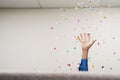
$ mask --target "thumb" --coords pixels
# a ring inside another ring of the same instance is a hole
[[[91,47],[96,41],[97,40],[92,40],[94,41],[91,41]]]

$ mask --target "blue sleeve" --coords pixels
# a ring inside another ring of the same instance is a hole
[[[81,59],[81,63],[79,67],[79,71],[88,71],[88,59]]]

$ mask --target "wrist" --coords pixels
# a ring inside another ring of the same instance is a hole
[[[82,52],[87,53],[88,53],[89,49],[86,49],[82,48]]]
[[[88,57],[88,51],[90,50],[86,49],[82,49],[82,59],[87,59]]]

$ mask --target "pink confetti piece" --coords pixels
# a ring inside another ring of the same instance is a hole
[[[70,67],[71,65],[72,64],[68,64],[66,65]]]
[[[80,23],[80,19],[77,19],[77,22]]]
[[[77,67],[76,70],[79,71],[79,67]]]
[[[80,65],[80,63],[77,64]]]

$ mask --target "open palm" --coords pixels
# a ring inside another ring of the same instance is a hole
[[[82,33],[84,34],[80,34],[78,37],[78,41],[79,40],[81,44],[81,48],[84,50],[89,50],[90,47],[94,44],[96,40],[90,41],[90,34]]]

